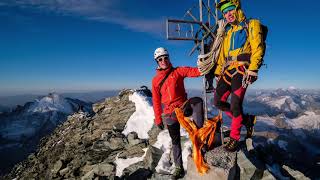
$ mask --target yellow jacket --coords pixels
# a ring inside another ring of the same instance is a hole
[[[228,24],[226,27],[225,37],[224,38],[217,63],[217,67],[215,71],[215,75],[221,75],[226,62],[226,58],[231,56],[232,57],[236,57],[241,54],[251,54],[250,63],[246,64],[250,67],[247,69],[251,70],[258,71],[258,70],[262,63],[265,50],[265,46],[263,41],[261,24],[259,20],[253,19],[250,20],[247,28],[245,17],[241,9],[236,9],[236,18],[240,23],[236,25]],[[236,65],[232,64],[227,69],[235,68]]]

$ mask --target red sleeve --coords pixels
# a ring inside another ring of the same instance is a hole
[[[197,67],[178,67],[177,70],[179,74],[183,77],[197,77],[201,76],[201,75]]]
[[[161,123],[162,121],[161,114],[162,114],[161,97],[159,88],[156,84],[155,78],[154,80],[153,78],[152,85],[152,96],[153,106],[155,118],[155,124],[157,125]]]

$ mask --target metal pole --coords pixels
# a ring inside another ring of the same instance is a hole
[[[203,79],[203,88],[204,104],[204,119],[206,120],[208,119],[207,110],[207,104],[206,89],[206,80],[204,76]],[[199,0],[199,14],[200,12],[199,16],[200,22],[203,23],[203,19],[202,4],[202,0]],[[201,44],[201,50],[200,54],[204,54],[204,40],[202,37]]]
[[[223,127],[223,120],[221,123],[220,130],[221,140],[222,146],[224,144],[224,140]],[[218,11],[216,7],[215,9],[215,18],[216,24],[218,21]],[[219,110],[219,115],[223,116],[222,115],[222,111],[220,110]],[[215,0],[215,7],[217,4],[217,0]],[[217,82],[216,83],[217,85]]]
[[[216,24],[218,21],[218,11],[216,7],[215,9],[215,18]],[[217,4],[217,0],[215,0],[215,7]]]
[[[209,29],[211,26],[211,19],[209,11],[210,12],[211,11],[210,6],[210,0],[208,0],[207,4],[208,8],[208,19]]]

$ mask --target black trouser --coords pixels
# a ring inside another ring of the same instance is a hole
[[[169,134],[172,140],[172,146],[174,161],[176,167],[183,167],[182,158],[181,140],[180,135],[180,125],[178,121],[177,120],[175,112],[174,111],[171,115],[167,115],[165,121],[167,124]],[[202,127],[204,122],[203,115],[203,103],[202,99],[198,97],[194,97],[189,99],[188,104],[189,102],[192,109],[192,117],[195,123],[198,128]]]
[[[226,70],[224,74],[220,79],[218,82],[214,98],[214,105],[219,109],[225,112],[232,120],[230,137],[234,138],[232,139],[240,140],[240,134],[243,118],[243,105],[242,107],[244,97],[247,89],[242,86],[243,75],[239,72],[235,74],[231,77],[226,74],[226,72],[230,74],[232,74],[236,72],[236,68],[234,68],[230,70]],[[243,66],[240,66],[239,69],[240,72],[244,73],[245,70]],[[231,104],[228,103],[227,100],[230,95],[231,93]]]

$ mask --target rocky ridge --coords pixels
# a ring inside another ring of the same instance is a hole
[[[5,178],[34,179],[39,179],[43,178],[48,179],[93,179],[97,177],[112,179],[121,178],[116,176],[116,166],[115,162],[118,157],[124,159],[144,156],[143,161],[127,168],[123,170],[122,178],[143,174],[150,176],[162,154],[161,150],[149,146],[149,142],[155,142],[159,131],[154,127],[149,133],[150,139],[138,139],[137,134],[133,132],[126,136],[121,133],[124,129],[127,121],[136,109],[134,103],[129,100],[129,96],[134,92],[130,90],[123,90],[118,96],[106,99],[103,103],[94,104],[93,109],[96,114],[92,116],[82,112],[69,116],[67,121],[60,126],[49,136],[42,139],[38,152],[29,156],[27,160],[17,165]],[[142,168],[144,170],[135,171]],[[143,150],[148,148],[146,152]]]
[[[39,149],[36,153],[29,156],[27,160],[19,164],[7,175],[2,178],[7,179],[84,179],[169,179],[171,174],[161,174],[156,172],[156,167],[164,152],[162,150],[152,146],[157,140],[160,130],[153,126],[148,133],[149,139],[139,139],[137,133],[131,132],[126,136],[122,133],[130,116],[136,111],[135,104],[129,100],[129,96],[133,94],[133,90],[122,90],[117,97],[106,98],[104,102],[95,104],[93,107],[95,114],[91,116],[83,112],[74,114],[68,117],[68,120],[57,128],[51,135],[42,140]],[[291,169],[288,166],[275,164],[272,158],[272,154],[266,154],[272,151],[266,147],[263,151],[260,147],[254,148],[251,142],[242,143],[242,147],[240,151],[236,153],[226,153],[221,146],[214,149],[206,153],[205,158],[210,166],[212,171],[219,171],[218,176],[213,176],[209,173],[201,178],[202,179],[216,177],[219,179],[224,179],[228,178],[233,179],[275,179],[281,177],[288,179],[298,177],[308,179],[301,173]],[[192,161],[191,157],[189,157],[187,174],[183,179],[201,179],[198,175]],[[274,170],[277,165],[286,170],[286,174],[276,174],[280,171]],[[138,93],[149,94],[142,90]],[[123,164],[132,164],[128,166],[123,166]]]

